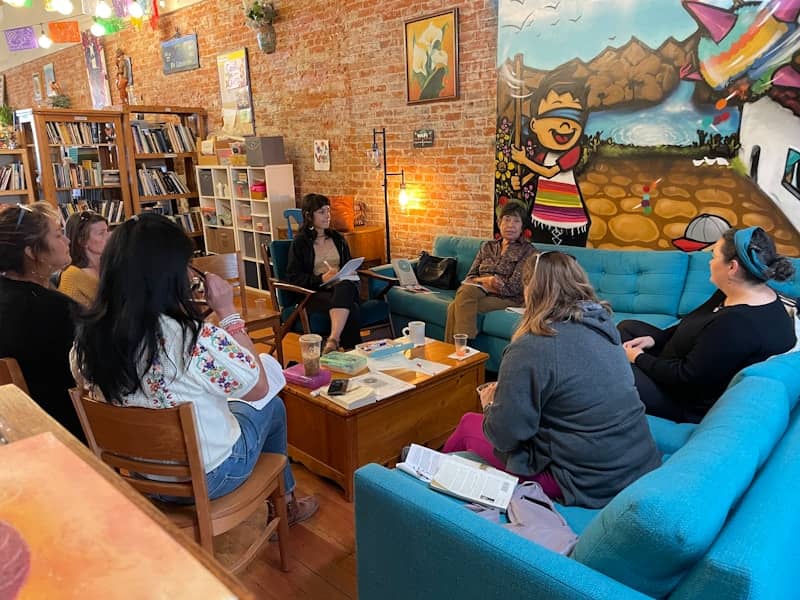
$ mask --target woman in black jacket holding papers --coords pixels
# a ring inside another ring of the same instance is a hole
[[[306,306],[310,312],[328,312],[331,323],[331,330],[322,353],[338,350],[340,346],[350,349],[360,342],[359,290],[357,281],[343,280],[325,286],[351,258],[349,247],[341,234],[330,228],[331,216],[330,200],[325,196],[318,194],[308,194],[303,197],[302,210],[303,222],[290,248],[287,267],[288,282],[317,292]]]

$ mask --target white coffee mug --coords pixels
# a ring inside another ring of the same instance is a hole
[[[407,327],[402,330],[403,335],[409,338],[410,341],[416,346],[425,345],[425,322],[419,321],[410,321]]]

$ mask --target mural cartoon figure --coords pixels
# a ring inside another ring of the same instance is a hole
[[[538,177],[535,194],[531,208],[531,219],[533,231],[532,241],[560,245],[585,246],[591,221],[574,173],[581,156],[580,140],[585,128],[587,88],[583,81],[563,76],[561,72],[555,71],[543,79],[532,99],[532,113],[529,127],[535,138],[532,161],[524,148],[512,147],[511,156],[514,161],[530,170],[527,175],[512,177],[512,187],[518,190],[534,177]]]

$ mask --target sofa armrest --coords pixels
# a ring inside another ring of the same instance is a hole
[[[642,594],[571,559],[550,551],[479,517],[451,499],[425,487],[403,473],[370,463],[355,473],[355,503],[359,598],[363,600],[383,599],[472,598],[507,600],[511,598],[542,598],[572,600],[577,598],[608,599],[647,598]]]

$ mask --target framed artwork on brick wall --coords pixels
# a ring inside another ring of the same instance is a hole
[[[458,78],[458,9],[454,8],[438,13],[405,21],[405,55],[407,103],[415,103],[457,99],[459,95]]]
[[[53,63],[48,63],[43,66],[44,82],[45,90],[48,97],[56,96],[58,92],[56,91],[55,80],[54,67]]]
[[[34,102],[38,103],[42,101],[43,97],[41,80],[39,72],[32,75],[33,97]]]
[[[81,33],[82,44],[83,48],[92,103],[92,108],[97,109],[101,109],[111,105],[111,96],[108,79],[104,49],[100,40],[87,31]]]
[[[218,73],[219,77],[223,120],[223,132],[230,135],[246,136],[255,134],[255,130],[249,72],[247,49],[244,48],[217,55]]]

